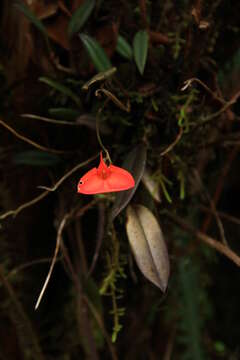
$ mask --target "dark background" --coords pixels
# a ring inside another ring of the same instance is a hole
[[[177,359],[227,359],[236,360],[240,358],[239,258],[228,254],[230,247],[236,256],[240,253],[239,226],[239,190],[240,50],[240,2],[227,0],[207,1],[170,0],[166,1],[95,1],[93,10],[79,31],[69,37],[68,28],[73,15],[85,1],[45,1],[19,2],[2,0],[0,12],[0,280],[0,360],[31,359],[57,359],[61,360],[90,359]],[[112,206],[116,206],[115,194],[83,196],[76,192],[78,180],[87,170],[99,164],[97,157],[68,177],[57,189],[35,203],[28,203],[45,191],[37,186],[52,186],[75,166],[99,154],[101,148],[96,135],[95,125],[98,112],[103,106],[105,98],[96,98],[95,91],[101,84],[124,104],[130,103],[132,110],[128,113],[111,100],[102,109],[100,128],[101,138],[114,163],[119,166],[130,156],[135,165],[128,168],[140,182],[130,204],[141,204],[151,210],[161,226],[169,252],[170,278],[165,294],[145,278],[139,270],[130,249],[126,232],[126,213],[123,209],[112,224],[110,220]],[[95,82],[86,93],[80,88],[98,72],[78,33],[86,34],[97,40],[117,70],[112,80]],[[148,33],[148,51],[144,72],[140,75],[135,59],[122,56],[117,47],[118,35],[123,36],[131,46],[136,33],[142,30]],[[48,272],[60,227],[68,217],[61,234],[62,244],[50,282],[37,312],[34,307]],[[141,157],[146,155],[147,168],[160,194],[160,203],[149,193],[141,179],[145,164]],[[78,124],[70,125],[54,124],[42,121],[43,117]],[[212,246],[202,241],[197,230],[215,239]],[[197,77],[187,89],[181,92],[185,80]],[[99,256],[90,276],[89,271],[94,255]],[[20,116],[27,113],[39,116],[35,119]],[[223,251],[215,245],[224,242]],[[43,76],[48,82],[38,81]],[[27,203],[26,208],[18,208]]]

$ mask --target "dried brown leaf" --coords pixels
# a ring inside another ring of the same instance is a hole
[[[161,201],[159,193],[159,184],[155,181],[154,180],[151,175],[148,169],[145,169],[142,179],[142,181],[145,186],[153,198],[153,199],[159,203],[161,202]]]
[[[167,287],[169,275],[169,262],[168,253],[162,232],[159,224],[155,216],[151,213],[149,209],[141,205],[135,205],[133,206],[129,205],[127,209],[127,221],[126,228],[128,237],[134,256],[139,268],[145,277],[158,287],[159,287],[164,293]]]

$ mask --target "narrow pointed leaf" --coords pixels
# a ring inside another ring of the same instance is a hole
[[[24,14],[26,18],[28,18],[33,25],[35,25],[35,26],[43,35],[47,37],[48,36],[47,31],[43,24],[29,8],[24,3],[20,2],[15,4],[15,7]]]
[[[56,117],[61,119],[64,120],[74,120],[81,114],[78,110],[70,108],[49,108],[48,111],[49,114]]]
[[[95,4],[95,0],[85,0],[83,4],[75,11],[69,23],[68,30],[69,35],[72,36],[72,35],[80,30],[86,22],[90,16],[94,8]]]
[[[85,34],[81,34],[80,37],[95,67],[99,72],[103,72],[113,67],[112,66],[112,65],[104,50],[96,40]]]
[[[60,83],[54,80],[45,77],[41,77],[40,76],[39,81],[44,83],[48,85],[58,91],[62,93],[68,97],[69,97],[79,106],[81,106],[81,102],[78,96],[73,93],[67,86],[63,85]]]
[[[135,181],[135,187],[127,191],[119,192],[116,196],[111,213],[111,217],[113,221],[117,215],[125,208],[133,196],[138,186],[143,174],[145,168],[146,158],[146,148],[144,145],[140,144],[133,149],[128,155],[122,165],[123,168],[129,171],[132,175]]]
[[[85,113],[87,114],[82,114],[75,119],[76,123],[79,124],[84,125],[93,130],[94,131],[96,131],[96,117],[90,114],[89,114]],[[111,133],[111,129],[107,126],[107,124],[102,121],[99,124],[99,128],[101,133],[104,134],[109,134]]]
[[[157,220],[148,208],[141,205],[135,205],[133,206],[129,205],[127,209],[127,221],[126,228],[129,241],[136,261],[140,270],[144,276],[158,287],[164,292],[166,291],[169,275],[169,260],[166,246],[162,232]]]
[[[144,30],[138,31],[134,38],[133,42],[133,46],[134,58],[139,71],[141,75],[143,75],[147,58],[148,48],[148,33]]]
[[[116,51],[122,56],[127,59],[131,60],[133,55],[133,52],[131,47],[125,39],[120,35],[119,34],[117,41]]]

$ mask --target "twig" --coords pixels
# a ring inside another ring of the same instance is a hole
[[[184,82],[184,86],[181,89],[181,91],[185,91],[188,87],[192,85],[193,82],[196,82],[200,84],[207,92],[211,94],[214,99],[218,101],[225,106],[226,102],[223,98],[220,97],[203,82],[200,79],[196,78],[192,78],[187,80]]]
[[[20,139],[36,148],[42,151],[59,154],[62,154],[68,152],[70,151],[58,150],[49,148],[41,145],[22,135],[17,132],[11,127],[5,123],[5,122],[0,119],[0,124],[8,130],[15,136]]]
[[[44,186],[38,186],[38,188],[45,189],[50,192],[52,192],[56,190],[65,180],[81,167],[85,166],[86,165],[95,159],[98,155],[99,154],[97,154],[85,161],[77,165],[68,172],[61,178],[60,179],[52,188]]]
[[[99,198],[95,198],[90,202],[83,207],[76,211],[74,215],[75,220],[75,232],[74,237],[75,241],[71,242],[74,250],[73,261],[77,273],[82,275],[84,279],[88,277],[88,265],[87,260],[84,243],[83,241],[80,222],[78,220],[81,216],[98,202],[101,200]]]
[[[74,224],[74,242],[71,243],[73,251],[73,263],[77,273],[82,279],[85,279],[88,271],[88,263],[86,254],[85,247],[83,240],[81,224],[79,220],[76,219],[75,223]]]
[[[131,109],[129,100],[127,103],[127,105],[125,105],[113,94],[110,91],[103,88],[100,88],[95,91],[95,95],[96,97],[100,97],[102,92],[108,99],[113,100],[111,101],[122,110],[127,112],[129,113]]]
[[[147,13],[147,11],[146,0],[139,0],[139,6],[141,18],[143,25],[146,28],[148,28]]]
[[[214,119],[220,115],[232,106],[232,105],[236,102],[231,100],[225,104],[224,105],[221,109],[214,113],[207,116],[200,121],[197,125],[197,126],[202,125],[203,125],[210,122]]]
[[[201,20],[202,3],[202,0],[196,0],[196,2],[193,7],[191,13],[195,20],[197,25],[199,25]]]
[[[173,222],[179,226],[185,231],[189,232],[190,233],[199,240],[205,243],[220,253],[224,255],[238,266],[240,267],[240,257],[233,251],[230,248],[211,237],[202,232],[197,230],[178,216],[168,211],[164,211],[165,215],[170,218]]]
[[[10,210],[6,212],[1,215],[0,216],[0,220],[2,220],[6,218],[11,215],[14,216],[14,217],[24,209],[28,207],[33,205],[38,202],[49,194],[49,191],[46,191],[36,197],[30,201],[22,204],[16,209],[14,210]]]
[[[118,359],[114,346],[113,346],[110,338],[106,330],[102,319],[97,310],[91,301],[85,295],[84,294],[83,299],[86,303],[95,319],[105,338],[108,345],[111,356],[113,360],[117,360]]]
[[[40,293],[35,306],[35,311],[38,308],[46,289],[48,284],[54,267],[56,262],[57,257],[60,247],[62,237],[62,233],[66,223],[73,214],[73,210],[72,209],[69,213],[65,214],[63,218],[60,223],[57,233],[57,236],[56,245],[53,258],[46,278],[43,286]]]
[[[9,216],[15,216],[19,213],[24,209],[36,203],[48,195],[51,191],[55,191],[64,181],[76,171],[80,168],[86,165],[93,160],[99,155],[97,154],[85,161],[77,165],[73,168],[57,181],[57,183],[51,188],[46,187],[42,186],[41,188],[45,189],[47,190],[30,201],[20,205],[17,209],[13,210],[10,210],[0,215],[0,220],[2,220],[8,217]]]
[[[174,345],[175,340],[176,336],[176,329],[173,329],[168,338],[166,349],[163,357],[163,360],[171,360],[172,358],[172,356]]]
[[[240,144],[240,140],[236,141],[238,140],[227,140],[223,142],[222,146],[226,148],[226,147],[239,146]]]
[[[224,228],[222,223],[217,212],[216,207],[214,202],[211,198],[207,190],[203,184],[199,174],[197,170],[195,170],[194,173],[195,179],[197,182],[200,188],[201,189],[203,190],[207,199],[209,203],[213,214],[216,220],[217,225],[219,229],[219,231],[221,238],[222,242],[227,246],[228,246],[227,240],[226,240]]]
[[[227,160],[226,160],[223,168],[219,177],[219,181],[217,184],[215,192],[213,196],[213,201],[216,207],[224,186],[224,182],[229,171],[230,171],[232,164],[240,149],[240,145],[236,145],[231,151],[228,155]],[[208,231],[207,230],[211,222],[212,215],[210,214],[209,214],[204,221],[202,226],[202,230],[204,233]]]
[[[217,211],[218,216],[229,221],[238,225],[240,225],[240,219],[234,216],[233,216],[221,211]],[[198,206],[202,211],[213,214],[213,211],[208,207],[201,205]]]
[[[72,16],[71,12],[70,12],[65,4],[64,5],[64,0],[58,0],[58,5],[61,10],[64,14],[68,16],[69,20]]]
[[[98,208],[98,225],[96,233],[96,246],[93,258],[88,272],[87,277],[91,276],[92,272],[93,272],[98,259],[100,250],[102,243],[104,235],[105,216],[104,211],[104,207],[103,203],[99,203]]]
[[[68,252],[63,243],[62,241],[61,244],[61,250],[65,259],[72,277],[72,279],[76,287],[77,292],[78,296],[78,309],[77,309],[80,313],[81,318],[80,319],[80,324],[83,337],[87,340],[85,345],[85,341],[83,342],[85,346],[84,346],[89,356],[89,359],[93,360],[97,360],[98,358],[97,350],[95,344],[93,336],[90,322],[88,318],[88,312],[84,302],[83,296],[82,285],[80,279],[80,278],[74,269],[73,265],[69,256]]]
[[[99,126],[100,117],[101,113],[106,105],[109,101],[111,99],[107,98],[104,103],[102,107],[100,108],[99,108],[96,119],[96,133],[99,144],[105,153],[108,160],[109,160],[110,164],[112,163],[109,153],[105,146],[104,146],[102,141],[101,138]]]
[[[165,150],[160,153],[160,156],[164,156],[165,155],[173,149],[180,140],[182,136],[183,132],[183,128],[181,126],[179,129],[179,132],[176,138]]]
[[[92,207],[98,202],[100,201],[100,198],[96,198],[94,199],[83,207],[76,211],[75,215],[74,213],[75,218],[81,217],[82,215]]]
[[[150,30],[149,33],[149,37],[150,35],[151,42],[156,43],[165,44],[163,45],[168,44],[169,44],[170,40],[168,36],[159,32]]]
[[[196,126],[203,125],[210,122],[211,121],[220,115],[231,107],[237,101],[240,96],[240,91],[238,91],[229,101],[225,103],[221,109],[214,113],[207,116],[200,121]]]
[[[57,69],[69,75],[69,74],[72,75],[76,75],[75,71],[71,68],[66,67],[61,64],[59,59],[54,52],[51,52],[50,57],[50,59],[53,64],[56,68]]]
[[[38,265],[44,263],[49,263],[51,262],[51,258],[41,258],[43,259],[34,260],[23,264],[13,269],[6,275],[6,279],[8,279],[10,277],[14,276],[21,271],[26,269],[34,265]]]
[[[82,125],[77,122],[70,121],[58,120],[49,118],[36,115],[32,114],[21,114],[20,116],[24,118],[27,118],[37,120],[44,122],[45,122],[58,125],[77,126]]]
[[[56,244],[54,253],[50,267],[46,278],[35,306],[35,310],[37,309],[39,305],[44,294],[50,279],[56,262],[58,253],[61,245],[62,233],[67,222],[69,220],[73,217],[74,213],[76,213],[77,209],[78,208],[73,208],[69,212],[65,214],[60,223],[58,228],[57,235]],[[81,215],[91,207],[94,202],[93,200],[91,203],[84,206],[78,213],[78,217],[80,213],[81,211]]]
[[[223,107],[215,113],[211,114],[204,118],[194,126],[194,129],[211,121],[220,115],[228,110],[230,112],[229,108],[237,101],[240,96],[240,91],[238,91],[232,96],[230,100],[226,101],[223,97],[218,96],[214,91],[210,89],[207,85],[197,78],[193,78],[184,82],[184,86],[181,88],[181,92],[187,89],[194,81],[198,83],[202,86],[204,87],[204,89],[212,95],[212,97],[223,105]],[[231,112],[231,117],[229,113],[229,116],[228,116],[231,121],[234,114]]]

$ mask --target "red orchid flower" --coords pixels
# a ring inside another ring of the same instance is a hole
[[[94,194],[110,192],[114,192],[126,190],[131,188],[135,186],[135,182],[131,174],[126,170],[122,168],[115,166],[111,164],[107,166],[103,159],[101,151],[100,156],[100,162],[98,168],[94,168],[88,171],[80,180],[78,184],[78,193],[87,194]]]

